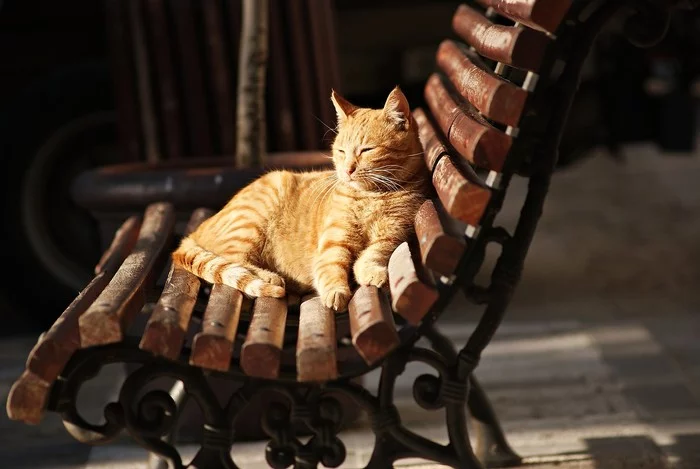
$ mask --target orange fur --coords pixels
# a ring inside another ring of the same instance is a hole
[[[277,171],[266,174],[236,194],[223,209],[207,220],[194,232],[184,239],[173,255],[174,262],[211,283],[224,283],[252,296],[284,297],[286,288],[301,294],[317,290],[325,306],[338,310],[345,308],[350,298],[352,284],[383,286],[387,281],[387,265],[391,252],[410,235],[416,211],[424,199],[429,180],[429,174],[424,162],[416,125],[405,97],[398,87],[391,92],[383,109],[357,108],[333,92],[332,99],[338,114],[338,131],[332,148],[335,170],[300,173]]]

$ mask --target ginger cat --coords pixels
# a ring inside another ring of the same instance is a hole
[[[252,297],[266,296],[283,297],[287,288],[301,295],[316,289],[325,307],[343,311],[351,297],[351,284],[384,286],[388,280],[387,266],[390,255],[411,233],[415,214],[426,196],[431,176],[425,164],[417,127],[405,95],[396,87],[389,95],[382,109],[358,108],[333,91],[331,98],[338,116],[337,135],[332,146],[332,154],[335,170],[307,172],[275,171],[262,176],[235,195],[223,209],[200,225],[198,229],[183,240],[172,256],[176,264],[209,282],[226,284]]]

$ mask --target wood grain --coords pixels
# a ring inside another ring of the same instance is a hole
[[[213,103],[216,112],[220,149],[220,153],[224,155],[233,155],[235,150],[235,117],[232,92],[231,72],[225,51],[222,10],[218,1],[207,0],[200,3],[203,12],[205,37],[208,62],[210,72],[211,88],[213,92]]]
[[[464,251],[466,245],[463,238],[448,232],[441,217],[439,204],[431,200],[426,200],[416,214],[414,226],[420,249],[422,263],[429,269],[441,275],[448,276],[453,274]]]
[[[132,38],[130,34],[128,16],[125,2],[121,0],[105,0],[104,4],[105,14],[105,26],[109,43],[109,52],[114,86],[118,136],[118,141],[121,151],[120,155],[123,161],[140,161],[142,154],[141,135],[137,93],[134,78],[136,73],[134,67]]]
[[[185,107],[184,116],[186,120],[185,130],[189,133],[190,148],[189,153],[195,155],[208,155],[213,154],[213,147],[210,118],[207,108],[207,104],[203,70],[205,69],[206,59],[200,51],[195,25],[195,16],[192,2],[197,0],[168,0],[174,24],[178,47],[178,55],[181,67],[181,76],[183,89],[187,91],[183,93]]]
[[[467,50],[463,50],[454,41],[446,40],[440,44],[437,54],[437,64],[449,79],[457,91],[485,116],[497,122],[515,127],[517,127],[527,99],[528,93],[520,87],[515,85],[488,71],[477,55]]]
[[[323,306],[319,297],[312,297],[303,299],[300,308],[299,328],[296,353],[297,379],[302,382],[322,382],[337,378],[335,312]]]
[[[478,177],[473,171],[458,169],[450,157],[440,159],[434,170],[432,180],[439,198],[449,215],[463,222],[474,226],[478,226],[491,198],[491,191],[481,181],[475,182]],[[465,177],[464,172],[472,174],[470,178]]]
[[[13,387],[7,402],[7,410],[10,418],[34,424],[38,423],[43,415],[50,388],[76,350],[80,348],[79,318],[101,293],[136,243],[142,218],[134,215],[124,222],[116,233],[110,246],[103,256],[97,269],[96,276],[80,293],[59,317],[48,331],[42,334],[28,356],[26,364],[26,371]]]
[[[420,140],[424,150],[424,157],[428,168],[432,171],[440,158],[448,153],[446,148],[438,137],[424,110],[420,108],[416,108],[412,114],[418,126]]]
[[[215,284],[212,289],[202,322],[202,329],[194,338],[189,364],[200,367],[220,371],[228,371],[232,355],[235,337],[241,314],[243,296],[241,292],[223,284]]]
[[[247,335],[241,351],[241,367],[247,375],[261,378],[274,379],[278,377],[287,316],[288,300],[268,297],[262,297],[255,300],[252,316]]]
[[[164,203],[156,203],[148,206],[138,239],[132,252],[125,260],[107,286],[79,319],[81,348],[118,342],[122,340],[127,329],[145,302],[145,291],[153,277],[152,272],[172,235],[172,230],[175,220],[175,214],[172,205]]]
[[[527,25],[533,28],[538,29],[552,33],[556,32],[561,22],[571,6],[572,0],[477,0],[478,3],[485,7],[494,9],[500,14],[520,23]]]
[[[388,271],[393,310],[402,316],[409,324],[418,325],[438,298],[438,293],[420,262],[417,248],[411,248],[407,241],[398,246],[390,258]]]
[[[54,381],[48,381],[38,376],[29,370],[25,370],[23,373],[12,386],[8,395],[6,406],[8,417],[12,420],[22,421],[22,422],[35,425],[40,423],[43,417],[47,403],[48,396]]]
[[[521,69],[537,71],[540,66],[550,39],[542,32],[520,26],[519,27],[494,24],[479,12],[465,5],[460,5],[457,10],[452,21],[452,26],[455,32],[470,45],[474,47],[476,52],[484,57]]]
[[[179,355],[199,291],[201,283],[198,277],[179,267],[171,265],[169,273],[161,295],[145,327],[139,347],[157,356],[161,356],[171,359],[176,359]],[[185,231],[185,235],[192,233],[201,223],[212,215],[213,211],[206,209],[198,209],[192,213]]]
[[[484,118],[480,116],[477,110],[466,103],[457,104],[453,99],[437,74],[433,74],[428,80],[425,87],[425,98],[431,111],[442,131],[454,148],[463,157],[471,163],[481,168],[501,172],[506,157],[510,149],[512,141],[511,137],[490,125]]]
[[[168,22],[164,0],[147,0],[146,5],[150,36],[154,51],[153,58],[155,62],[156,75],[158,79],[156,92],[160,92],[160,113],[163,127],[165,151],[168,159],[183,157],[183,148],[180,101],[176,87],[176,77],[173,62],[171,45],[173,42],[168,31]]]
[[[353,345],[357,351],[367,364],[371,365],[382,359],[399,345],[399,339],[388,298],[385,293],[373,286],[360,286],[355,293],[348,305],[349,319]]]

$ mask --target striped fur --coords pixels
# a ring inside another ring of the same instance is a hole
[[[411,232],[415,215],[429,187],[429,173],[425,165],[416,125],[404,96],[397,87],[390,95],[383,109],[357,108],[334,93],[332,99],[338,114],[337,134],[333,146],[334,171],[305,172],[275,171],[261,177],[235,195],[223,209],[207,220],[194,232],[183,240],[173,255],[174,262],[211,283],[224,283],[254,297],[264,296],[283,297],[288,289],[300,295],[317,290],[325,305],[336,310],[345,309],[354,284],[383,286],[387,281],[387,263],[392,252]]]

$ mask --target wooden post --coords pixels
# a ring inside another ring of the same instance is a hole
[[[268,0],[242,0],[243,17],[238,68],[237,113],[236,127],[237,137],[235,161],[237,168],[263,166],[266,150],[266,136],[264,92],[266,81],[266,69],[268,53]]]

